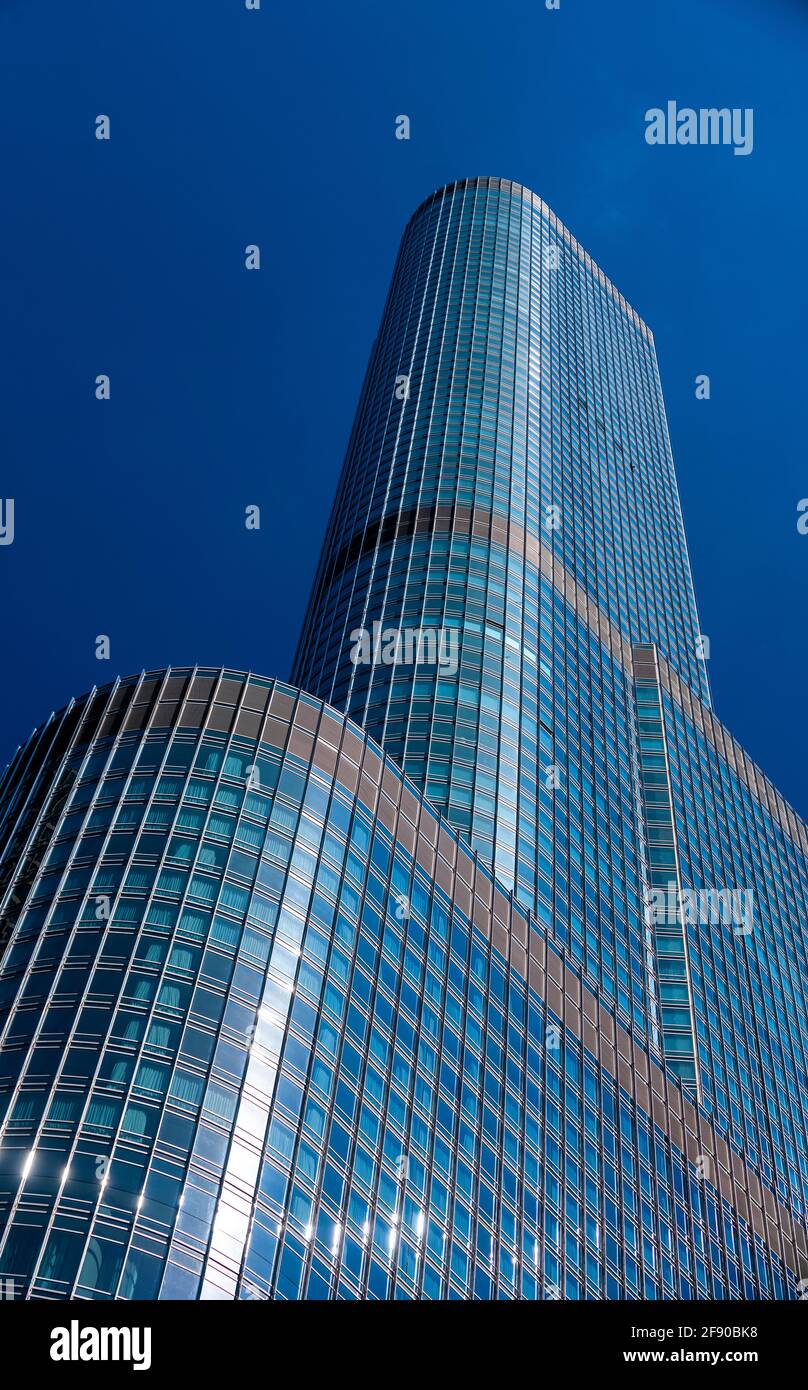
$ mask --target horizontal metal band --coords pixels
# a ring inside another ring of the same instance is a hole
[[[536,536],[505,516],[480,507],[442,505],[417,508],[385,516],[354,536],[324,568],[321,592],[334,582],[344,568],[376,547],[403,541],[416,534],[426,533],[468,536],[504,548],[538,570],[633,680],[634,668],[631,642],[569,573],[559,558]],[[660,683],[689,720],[713,746],[719,756],[738,777],[759,804],[803,853],[808,854],[808,827],[702,699],[677,672],[662,652],[656,649]]]

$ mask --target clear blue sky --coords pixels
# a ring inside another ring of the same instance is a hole
[[[808,494],[805,415],[806,223],[804,88],[808,10],[796,0],[563,0],[557,13],[538,0],[438,0],[264,5],[250,14],[239,0],[81,0],[0,0],[0,126],[3,202],[0,279],[5,347],[0,418],[0,496],[16,498],[16,542],[0,549],[4,663],[0,712],[0,763],[54,706],[115,674],[171,663],[222,663],[287,677],[368,353],[405,221],[422,198],[445,181],[481,173],[511,177],[540,192],[649,324],[656,337],[703,628],[711,639],[711,675],[717,711],[800,812],[808,813],[805,610],[808,539],[796,533],[797,501]],[[721,147],[652,148],[644,142],[644,112],[673,98],[681,105],[755,108],[755,151],[744,159]],[[245,244],[261,244],[262,271],[243,269]],[[713,399],[695,401],[694,377],[709,372]],[[244,529],[244,506],[262,506],[262,530]],[[394,139],[394,116],[411,116],[412,140]],[[94,139],[96,114],[111,116],[111,141]],[[93,398],[98,373],[111,375],[111,401]],[[95,636],[110,635],[111,661],[95,660]]]

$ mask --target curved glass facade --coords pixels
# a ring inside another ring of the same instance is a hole
[[[417,210],[404,236],[297,656],[295,686],[225,669],[173,668],[124,679],[72,702],[33,733],[0,780],[0,1289],[32,1299],[799,1298],[808,1286],[808,964],[800,923],[808,914],[808,830],[712,712],[652,342],[648,329],[540,200],[508,181],[480,179],[443,188]]]
[[[354,717],[382,745],[532,910],[579,918],[567,902],[557,901],[545,847],[548,819],[557,854],[569,855],[580,840],[594,765],[617,850],[634,808],[629,754],[632,693],[621,674],[603,671],[584,622],[565,600],[575,590],[577,607],[599,614],[629,641],[652,641],[704,701],[709,695],[654,346],[650,331],[544,203],[528,190],[505,179],[459,181],[437,192],[417,210],[406,229],[364,386],[292,679]],[[438,630],[456,644],[456,663],[354,663],[351,633]],[[566,779],[578,803],[566,816],[553,796],[558,777]],[[608,881],[595,910],[618,913]]]
[[[92,693],[49,720],[20,751],[0,786],[0,870],[5,945],[0,980],[0,1276],[20,1296],[39,1298],[446,1298],[795,1297],[806,1237],[785,1206],[758,1178],[592,986],[374,744],[342,716],[292,687],[231,671],[177,669],[140,676]]]

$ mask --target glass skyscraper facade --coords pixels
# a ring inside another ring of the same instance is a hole
[[[594,799],[584,781],[597,779],[619,856],[625,826],[634,839],[630,739],[632,692],[593,636],[606,623],[629,642],[653,639],[672,666],[705,701],[709,696],[654,347],[650,332],[538,197],[505,180],[479,179],[449,186],[425,201],[406,229],[367,376],[293,674],[296,683],[344,709],[378,740],[532,910],[554,899],[552,860],[571,853],[581,826],[575,813],[562,825],[547,768],[559,766],[581,811]],[[457,673],[382,664],[352,664],[350,632],[379,622],[382,629],[432,627],[456,632],[460,659]],[[541,854],[542,825],[553,817],[552,852]]]
[[[227,669],[175,668],[121,680],[71,703],[32,734],[0,781],[0,1282],[30,1298],[799,1298],[808,1277],[807,830],[713,713],[651,333],[538,197],[502,179],[455,183],[426,200],[407,227],[371,358],[290,685]]]

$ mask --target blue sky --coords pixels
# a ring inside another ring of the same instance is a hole
[[[252,14],[237,0],[143,0],[127,5],[101,0],[0,0],[0,128],[4,205],[0,246],[0,287],[6,344],[0,417],[0,496],[15,498],[16,540],[0,550],[5,676],[0,697],[0,764],[49,711],[96,682],[163,663],[221,663],[287,677],[369,350],[405,220],[426,194],[451,179],[480,174],[508,176],[540,192],[654,330],[717,711],[800,812],[808,815],[808,776],[803,731],[808,656],[803,638],[808,538],[796,532],[797,501],[808,494],[803,353],[807,214],[802,101],[808,13],[796,0],[658,0],[563,0],[557,13],[535,0],[409,0],[405,6],[264,3]],[[649,147],[643,113],[671,99],[688,106],[753,107],[755,145],[748,158],[723,147]],[[261,273],[244,271],[246,244],[261,245]],[[261,531],[244,529],[245,506],[262,506]],[[111,401],[94,400],[97,374],[111,375]],[[695,400],[696,374],[711,375],[711,401]],[[96,114],[111,116],[111,141],[94,139]],[[394,117],[410,115],[411,140],[394,139]],[[95,660],[95,637],[110,635],[111,660]]]

